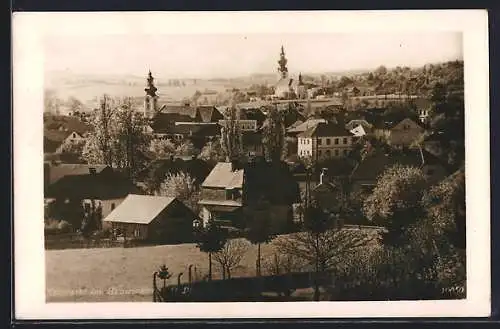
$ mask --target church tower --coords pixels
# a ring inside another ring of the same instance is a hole
[[[287,60],[285,56],[284,48],[282,45],[281,49],[280,58],[278,62],[279,65],[278,70],[278,71],[280,75],[280,79],[285,79],[288,77]]]
[[[150,118],[156,113],[158,106],[158,96],[156,93],[157,89],[154,85],[154,79],[152,75],[151,71],[149,71],[147,79],[147,84],[145,89],[144,89],[146,93],[144,101],[144,115],[146,118]]]

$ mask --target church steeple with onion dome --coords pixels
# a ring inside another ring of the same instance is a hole
[[[144,116],[148,118],[151,118],[156,112],[158,107],[157,105],[159,96],[156,94],[157,90],[157,89],[154,84],[154,79],[150,70],[147,77],[147,81],[146,88],[144,89],[146,93],[144,103]]]
[[[280,72],[280,78],[285,79],[288,77],[287,60],[285,56],[284,48],[282,45],[281,48],[280,58],[278,62],[279,66],[278,69],[279,74]]]

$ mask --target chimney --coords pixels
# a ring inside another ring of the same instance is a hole
[[[94,167],[89,167],[89,173],[93,175],[97,174],[96,173],[96,168]]]
[[[320,175],[320,185],[328,182],[328,178],[327,174],[328,170],[327,168],[322,168],[322,171]]]
[[[230,161],[231,165],[231,171],[235,171],[239,169],[240,169],[240,165],[239,160],[237,157],[233,157]]]

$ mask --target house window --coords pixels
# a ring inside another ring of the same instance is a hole
[[[320,156],[322,156],[322,152],[320,149],[318,152],[318,156],[322,157]]]
[[[339,156],[339,150],[335,150],[334,153],[335,151],[335,156]]]
[[[317,141],[318,145],[322,145],[322,139],[320,138],[319,137]]]
[[[331,151],[329,150],[328,151],[327,149],[326,154],[329,158],[331,155]]]
[[[134,232],[134,236],[135,238],[139,238],[140,236],[140,230],[139,228],[135,228]]]
[[[348,138],[343,138],[343,144],[348,144]]]
[[[330,138],[327,138],[326,140],[326,144],[329,145],[331,144],[331,142]]]
[[[72,135],[73,138],[76,138],[76,134],[74,132]]]
[[[111,203],[111,211],[115,209],[115,203]]]
[[[344,150],[343,152],[344,156],[347,156],[348,154],[348,150]]]
[[[337,145],[339,144],[339,138],[335,138],[334,142],[336,146]]]

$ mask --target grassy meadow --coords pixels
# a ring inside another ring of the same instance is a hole
[[[208,271],[208,255],[199,251],[194,243],[193,244],[172,245],[126,248],[67,249],[63,250],[46,250],[46,294],[47,302],[71,302],[84,301],[89,302],[110,301],[143,301],[148,302],[152,301],[152,274],[158,269],[160,265],[165,264],[173,274],[169,282],[173,284],[177,281],[177,273],[184,272],[181,281],[188,281],[188,266],[192,264],[197,267],[199,276],[207,275]],[[258,247],[251,245],[244,257],[239,268],[234,270],[231,276],[250,276],[255,275],[255,264]],[[261,247],[262,256],[265,258],[273,254],[273,246],[268,244]],[[218,266],[213,261],[213,278],[221,278]]]

